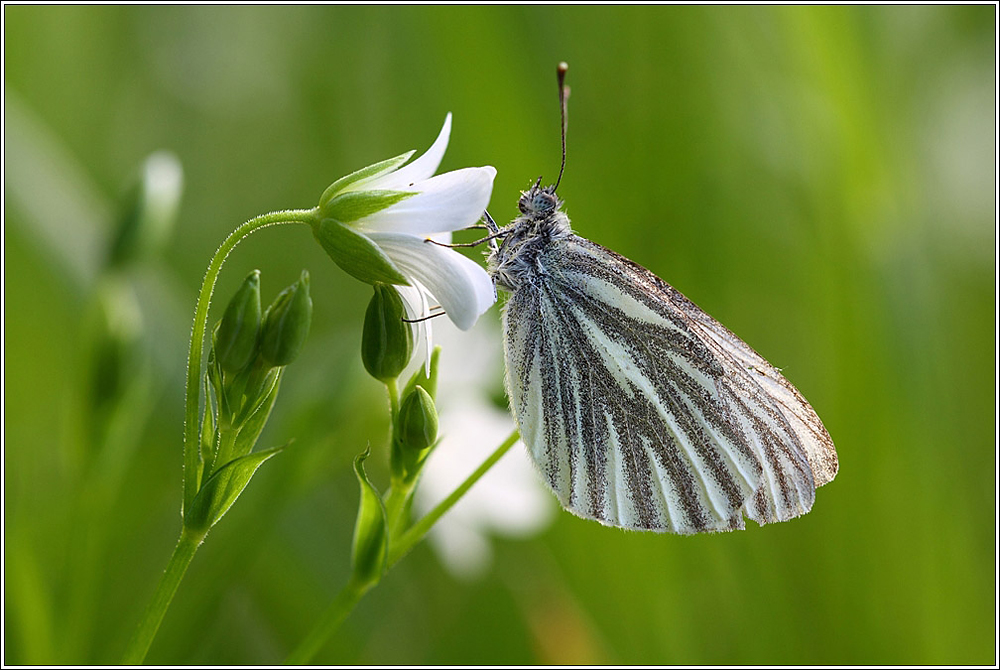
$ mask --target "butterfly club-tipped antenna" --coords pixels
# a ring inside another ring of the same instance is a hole
[[[560,114],[561,130],[561,146],[562,152],[560,172],[553,188],[553,192],[558,188],[566,166],[566,146],[567,124],[567,103],[570,92],[569,87],[565,85],[565,79],[568,69],[568,64],[565,62],[560,62],[557,67],[557,77],[559,89]]]
[[[565,85],[565,76],[568,70],[568,63],[560,62],[557,68],[557,74],[559,89],[561,132],[561,164],[557,179],[552,186],[541,187],[542,177],[540,176],[529,190],[522,192],[518,204],[521,214],[535,216],[545,216],[554,211],[561,203],[555,194],[565,170],[567,154],[566,144],[567,124],[567,102],[570,91],[569,87]]]

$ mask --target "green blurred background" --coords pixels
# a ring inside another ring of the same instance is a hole
[[[523,539],[496,539],[493,566],[478,580],[454,578],[427,546],[419,547],[365,599],[317,660],[327,663],[431,663],[988,664],[996,662],[995,244],[995,7],[553,7],[396,7],[5,7],[4,439],[5,663],[115,662],[147,601],[179,531],[183,366],[195,295],[209,258],[225,235],[246,219],[269,210],[313,206],[331,180],[374,161],[430,145],[446,112],[454,112],[452,139],[442,170],[489,163],[498,169],[490,212],[500,221],[515,215],[517,191],[559,169],[555,63],[570,62],[569,165],[560,189],[577,232],[636,260],[684,292],[785,371],[818,411],[837,444],[842,470],[803,519],[738,533],[691,537],[621,533],[559,512],[545,532]],[[372,475],[384,483],[385,391],[364,374],[358,355],[361,318],[371,291],[335,267],[303,228],[269,230],[243,243],[223,271],[216,296],[229,297],[250,268],[262,269],[265,301],[309,268],[316,316],[304,356],[290,367],[263,447],[296,437],[296,445],[266,465],[196,557],[147,659],[159,663],[274,663],[298,643],[346,578],[357,493],[349,460],[370,441],[384,463]],[[161,254],[127,271],[139,298],[151,380],[115,464],[101,464],[88,440],[94,304],[101,258],[139,164],[158,148],[174,151],[184,167],[185,189],[176,227]],[[95,504],[90,480],[119,466]],[[87,527],[86,511],[95,509],[101,523]],[[500,389],[501,369],[483,385]]]

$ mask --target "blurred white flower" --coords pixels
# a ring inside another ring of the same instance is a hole
[[[489,380],[501,379],[502,370],[499,338],[493,323],[484,323],[466,333],[460,333],[448,324],[439,325],[437,340],[442,345],[437,404],[440,417],[439,432],[443,437],[423,469],[414,502],[417,514],[425,514],[446,497],[474,471],[515,428],[511,415],[489,401]],[[492,560],[491,535],[524,538],[539,532],[551,522],[557,510],[552,496],[544,486],[522,443],[518,443],[496,464],[430,530],[429,540],[446,567],[459,578],[472,579],[484,573]]]
[[[418,316],[427,316],[429,302],[440,305],[454,324],[467,331],[497,299],[488,273],[476,262],[451,249],[426,241],[451,242],[451,231],[470,227],[481,218],[490,198],[496,170],[490,166],[461,169],[434,176],[446,149],[450,134],[452,116],[449,112],[437,139],[424,155],[404,166],[413,151],[366,168],[333,183],[321,197],[313,230],[315,235],[336,263],[352,275],[368,283],[381,282],[399,285],[407,283],[419,293],[404,289],[401,293]]]

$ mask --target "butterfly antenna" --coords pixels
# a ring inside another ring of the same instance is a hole
[[[561,137],[562,157],[560,170],[553,191],[557,189],[561,180],[566,164],[566,145],[567,123],[567,100],[569,96],[569,88],[565,84],[565,77],[568,70],[568,64],[561,61],[557,67],[557,76],[559,89],[561,131]]]

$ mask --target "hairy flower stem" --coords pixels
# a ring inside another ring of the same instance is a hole
[[[199,430],[201,423],[199,419],[201,379],[201,368],[209,307],[219,273],[230,252],[243,239],[256,231],[269,226],[294,223],[310,223],[316,216],[315,210],[287,210],[262,215],[248,221],[231,233],[217,250],[206,272],[197,303],[188,359],[185,406],[183,505],[183,509],[189,508],[197,492],[198,486]]]
[[[215,253],[206,272],[197,303],[188,356],[184,423],[184,439],[183,510],[188,510],[197,493],[202,470],[199,466],[200,450],[199,430],[200,425],[202,362],[209,309],[216,282],[226,258],[239,242],[256,231],[269,226],[296,223],[311,223],[316,215],[315,210],[287,210],[258,216],[244,223],[229,235]],[[195,533],[185,527],[156,592],[126,650],[122,664],[133,665],[142,663],[172,600],[177,588],[206,533]]]
[[[469,477],[444,500],[397,539],[390,541],[387,569],[390,569],[421,541],[434,524],[480,479],[505,455],[518,440],[520,434],[515,430]],[[337,596],[306,638],[285,660],[285,664],[309,664],[315,655],[336,631],[370,587],[363,587],[351,580]]]

